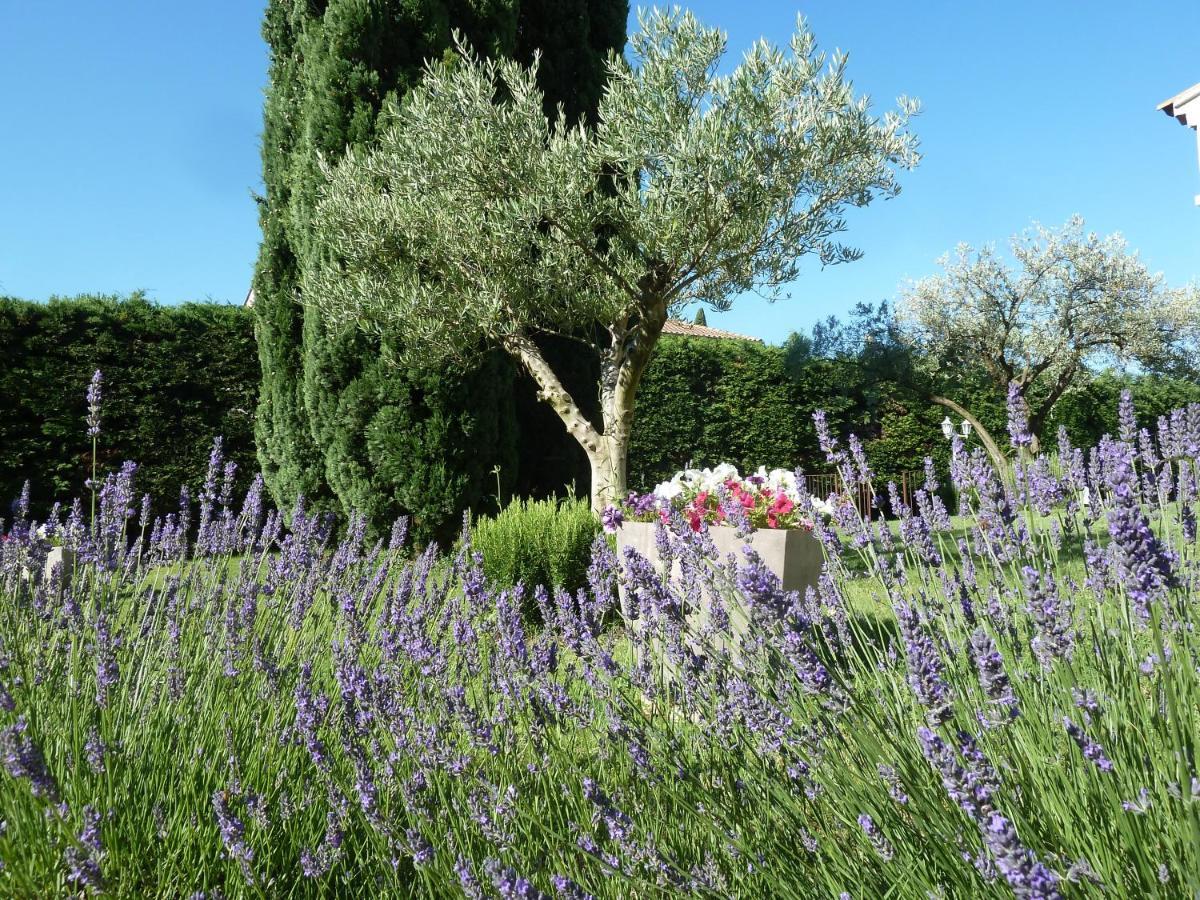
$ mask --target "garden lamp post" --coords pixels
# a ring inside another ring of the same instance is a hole
[[[953,443],[953,439],[957,436],[961,436],[964,442],[968,439],[972,430],[972,426],[970,422],[965,419],[960,423],[957,429],[949,416],[946,416],[940,424],[942,432],[946,439],[952,442],[952,454],[957,455],[957,449]]]

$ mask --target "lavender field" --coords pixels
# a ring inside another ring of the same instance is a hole
[[[1140,434],[1125,403],[1120,434],[1085,453],[1061,439],[1055,453],[1032,457],[1019,408],[1012,414],[1013,470],[997,474],[980,451],[958,446],[951,477],[959,509],[944,506],[934,473],[895,526],[862,520],[848,503],[815,524],[828,556],[819,591],[790,596],[754,557],[717,559],[708,535],[680,518],[660,531],[660,551],[680,561],[681,579],[667,583],[642,558],[617,559],[603,538],[595,545],[587,589],[574,597],[533,586],[504,591],[487,584],[468,537],[450,553],[409,548],[401,521],[388,540],[368,544],[361,521],[339,527],[299,505],[285,515],[264,508],[261,481],[236,505],[218,446],[196,500],[163,521],[146,521],[133,465],[97,478],[95,507],[35,512],[19,500],[0,547],[0,895],[169,897],[416,896],[611,898],[676,896],[743,897],[1194,896],[1200,887],[1200,696],[1195,499],[1200,452],[1200,406],[1177,412]],[[716,630],[734,602],[749,608],[753,625],[734,658],[702,651],[714,634],[684,634],[684,609],[708,601]],[[850,484],[874,480],[854,441],[844,450],[826,433],[825,450]],[[629,593],[643,626],[626,630],[616,614],[618,583]],[[46,555],[61,544],[75,559],[44,577]]]

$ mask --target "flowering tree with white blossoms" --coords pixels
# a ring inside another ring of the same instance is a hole
[[[899,192],[894,170],[916,164],[915,138],[905,130],[914,105],[901,99],[899,112],[876,118],[846,80],[842,55],[826,63],[801,19],[788,54],[759,41],[730,75],[715,75],[727,41],[718,30],[702,27],[690,14],[652,12],[630,40],[630,62],[614,57],[595,126],[545,118],[535,70],[507,60],[482,60],[463,46],[452,62],[431,65],[420,86],[408,93],[373,150],[352,149],[334,170],[315,221],[330,254],[304,274],[304,298],[318,303],[328,328],[388,326],[404,337],[406,352],[427,361],[475,354],[480,346],[500,346],[527,371],[591,463],[593,509],[625,493],[627,452],[638,383],[668,317],[697,302],[724,311],[739,294],[756,289],[775,297],[797,274],[800,258],[811,253],[825,265],[853,260],[861,253],[839,242],[845,208]],[[563,335],[596,347],[601,359],[599,424],[588,419],[539,350],[538,335]]]
[[[1103,238],[1085,231],[1082,217],[1074,216],[1059,230],[1037,226],[1010,239],[1015,269],[1001,260],[991,245],[977,251],[965,244],[940,261],[945,272],[914,283],[903,295],[898,311],[905,330],[935,371],[951,375],[967,366],[982,365],[1001,393],[1013,388],[1027,406],[1034,452],[1052,406],[1094,367],[1136,364],[1151,370],[1168,368],[1182,360],[1195,359],[1200,347],[1200,295],[1195,288],[1173,289],[1164,286],[1162,275],[1151,273],[1118,233]],[[934,401],[970,418],[983,435],[987,432],[965,409],[947,398],[935,396]]]

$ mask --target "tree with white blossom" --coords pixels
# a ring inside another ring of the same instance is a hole
[[[898,310],[903,328],[934,374],[952,377],[967,367],[982,366],[1002,394],[1013,384],[1027,407],[1035,448],[1052,408],[1065,394],[1080,385],[1090,371],[1107,366],[1135,366],[1152,371],[1168,370],[1198,358],[1200,347],[1200,294],[1195,287],[1169,288],[1160,274],[1151,273],[1118,233],[1104,238],[1085,230],[1083,218],[1074,216],[1058,230],[1037,226],[1010,239],[1014,267],[1002,260],[991,245],[978,250],[964,244],[940,261],[943,273],[913,283],[903,294]],[[950,399],[936,396],[932,399],[960,414],[970,414]]]
[[[827,63],[801,19],[788,53],[759,41],[729,75],[716,75],[727,38],[685,13],[652,12],[630,40],[629,62],[614,56],[595,126],[545,118],[534,71],[508,60],[482,60],[464,46],[452,61],[432,64],[420,85],[409,93],[372,150],[352,149],[334,169],[314,222],[331,253],[304,273],[304,298],[319,305],[328,328],[394,326],[404,338],[406,351],[426,360],[461,357],[487,345],[503,347],[525,370],[591,461],[593,507],[598,510],[626,489],[626,460],[637,385],[666,321],[694,303],[725,311],[738,295],[756,289],[774,298],[798,273],[800,259],[810,254],[826,265],[857,259],[860,252],[839,242],[845,209],[898,193],[896,170],[917,163],[915,138],[906,130],[914,105],[901,99],[899,112],[875,116],[845,78],[845,56],[836,55]],[[559,334],[594,346],[600,355],[600,422],[592,422],[541,353],[536,338]]]

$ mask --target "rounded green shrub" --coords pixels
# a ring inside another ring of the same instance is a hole
[[[538,500],[515,499],[495,516],[481,516],[471,524],[472,547],[483,556],[483,572],[494,586],[511,587],[519,582],[529,589],[541,584],[549,588],[560,587],[572,593],[585,585],[592,544],[600,531],[600,525],[586,501],[575,497]]]

